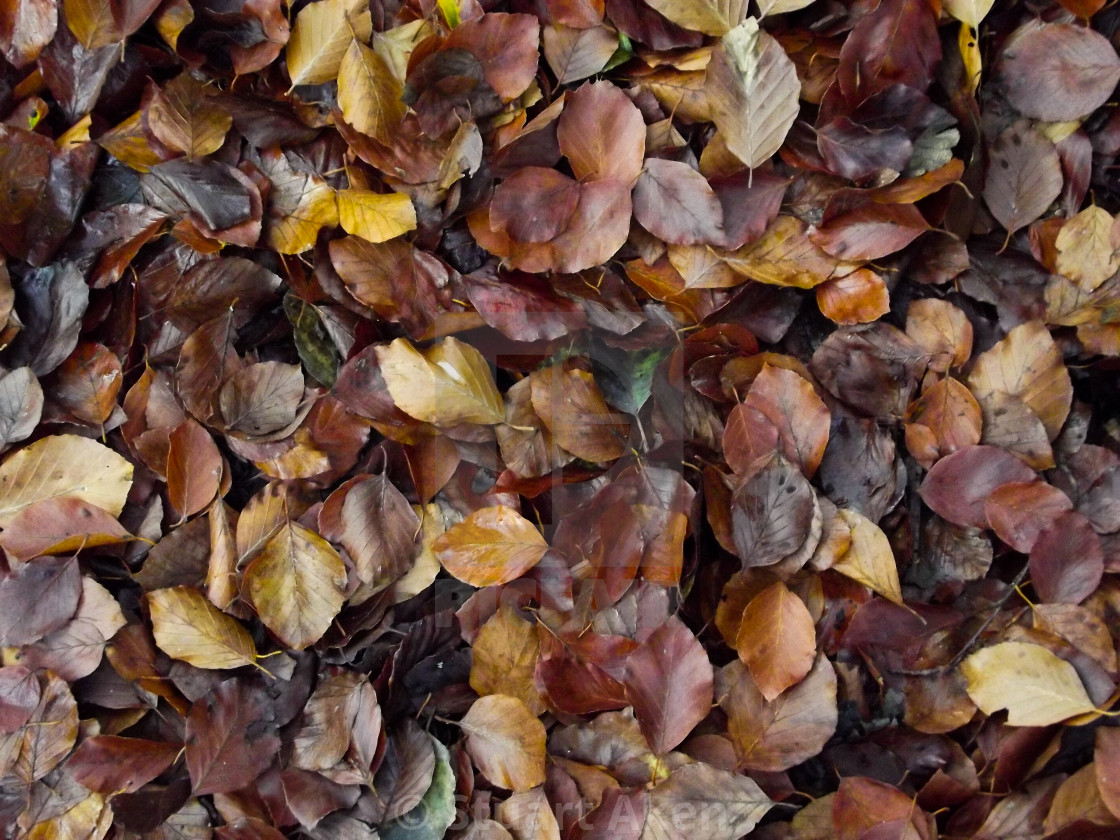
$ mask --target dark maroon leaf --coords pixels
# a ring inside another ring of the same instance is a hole
[[[43,557],[20,565],[0,576],[0,645],[21,645],[30,643],[63,626],[75,613],[81,593],[81,577],[76,559],[72,557]]]
[[[187,717],[185,730],[186,760],[194,794],[231,792],[248,786],[272,762],[280,746],[273,708],[267,695],[253,684],[237,679],[231,679],[224,682],[193,704]]]

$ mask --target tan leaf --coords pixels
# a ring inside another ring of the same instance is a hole
[[[648,5],[679,26],[709,35],[722,36],[741,22],[746,5],[745,0],[649,0]]]
[[[1021,642],[1004,642],[972,653],[960,666],[968,682],[967,692],[983,713],[990,715],[1007,708],[1009,726],[1048,726],[1091,711],[1095,708],[1073,666],[1044,647]]]
[[[440,562],[447,571],[458,579],[473,586],[482,587],[507,583],[519,577],[538,563],[549,549],[548,544],[534,526],[516,511],[502,504],[478,510],[442,534],[435,542],[434,549]]]
[[[973,329],[971,323],[963,312],[951,303],[934,298],[926,298],[911,302],[907,310],[907,317],[905,330],[908,336],[930,355],[929,368],[938,372],[947,372],[950,368],[962,366],[971,356],[973,342]]]
[[[767,701],[771,701],[788,688],[802,680],[812,667],[816,654],[816,635],[813,619],[802,600],[785,586],[780,580],[753,597],[744,611],[735,646],[741,660],[747,664],[758,688]]]
[[[521,699],[533,713],[538,715],[545,710],[545,705],[534,684],[534,674],[539,654],[539,640],[536,626],[523,618],[513,607],[504,605],[481,627],[472,645],[472,661],[469,684],[479,695],[504,694]]]
[[[287,522],[264,546],[257,558],[246,568],[244,581],[254,606],[264,624],[285,644],[301,651],[322,637],[345,602],[346,569],[337,552],[317,534],[294,522]]]
[[[1056,267],[1059,273],[1073,280],[1084,290],[1092,292],[1120,270],[1120,225],[1105,209],[1091,205],[1063,224],[1055,242],[1057,253]]]
[[[531,374],[531,397],[533,409],[561,448],[586,461],[595,462],[614,460],[625,454],[630,431],[625,417],[611,411],[602,396],[592,374],[579,369],[565,366],[554,366]]]
[[[416,228],[416,215],[411,199],[405,194],[395,193],[381,194],[366,189],[341,189],[337,194],[339,221],[345,231],[373,243],[379,243],[401,235]]]
[[[905,439],[908,451],[927,469],[939,458],[965,447],[979,443],[981,435],[981,408],[969,390],[955,379],[946,378],[929,387],[909,408],[905,430]]]
[[[66,496],[76,498],[108,511],[112,516],[119,516],[131,487],[133,468],[131,464],[111,449],[93,440],[73,435],[56,435],[43,438],[9,456],[0,467],[0,527],[7,527],[19,512],[38,501]]]
[[[304,393],[304,378],[301,366],[269,361],[249,365],[233,373],[225,382],[219,394],[219,404],[223,419],[231,431],[253,436],[268,435],[286,428],[295,421]]]
[[[244,626],[212,605],[199,590],[190,587],[179,586],[148,592],[147,597],[156,644],[168,655],[199,668],[212,669],[227,669],[256,664],[257,653],[253,640]]]
[[[494,785],[517,792],[528,790],[545,782],[545,756],[546,734],[543,724],[521,700],[506,695],[495,694],[482,697],[474,703],[459,724],[467,736],[465,747],[482,775]]]
[[[351,42],[342,60],[338,76],[338,103],[345,120],[357,130],[386,145],[392,145],[394,131],[404,118],[407,108],[401,100],[403,86],[395,77],[383,58],[370,48],[356,40]]]
[[[449,336],[420,354],[406,339],[396,339],[390,344],[377,348],[377,358],[390,395],[401,410],[414,418],[437,425],[452,426],[462,423],[496,424],[504,421],[504,406],[485,359],[478,350]]]
[[[713,120],[728,149],[751,169],[759,166],[777,152],[799,113],[798,99],[801,88],[794,64],[774,37],[760,29],[756,18],[747,18],[744,22],[726,33],[712,32],[723,36],[708,65],[705,85]],[[688,3],[692,6],[703,6],[699,3]]]
[[[1072,383],[1060,349],[1045,326],[1039,321],[1030,321],[1011,330],[1006,337],[978,357],[968,380],[970,389],[981,404],[997,393],[1009,394],[1022,400],[1040,419],[1050,441],[1056,438],[1069,412],[1073,394]]]
[[[287,67],[293,86],[323,84],[334,80],[338,76],[343,57],[353,40],[367,43],[373,30],[367,0],[321,0],[304,6],[296,17],[286,48]]]
[[[897,604],[903,603],[897,565],[888,539],[878,525],[854,510],[840,509],[838,513],[851,530],[851,543],[848,550],[831,568],[864,585]]]

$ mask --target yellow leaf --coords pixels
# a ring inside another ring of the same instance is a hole
[[[985,17],[993,6],[994,0],[945,0],[943,7],[945,12],[965,24],[975,29],[979,27],[980,23]]]
[[[513,509],[501,504],[476,511],[461,522],[449,529],[436,540],[434,548],[439,561],[452,576],[473,586],[480,587],[505,584],[519,577],[539,562],[550,547],[532,524]]]
[[[1020,642],[1004,642],[981,650],[969,656],[960,667],[968,682],[967,693],[984,713],[990,715],[1001,709],[1007,709],[1009,726],[1048,726],[1095,709],[1073,666],[1044,647]]]
[[[442,426],[453,426],[461,423],[496,424],[504,421],[504,406],[485,359],[478,350],[449,336],[420,354],[406,339],[396,339],[391,344],[377,348],[378,361],[389,392],[398,408],[416,419]]]
[[[1073,394],[1072,383],[1061,352],[1048,330],[1040,321],[1032,321],[1013,328],[1004,339],[979,356],[968,380],[969,389],[982,405],[997,393],[1011,394],[1021,400],[1039,417],[1051,442],[1056,438],[1069,412]]]
[[[149,592],[147,596],[156,645],[168,655],[199,668],[212,669],[227,669],[255,664],[257,653],[252,639],[244,626],[212,605],[201,592],[191,587],[178,586]]]
[[[338,214],[341,225],[346,232],[373,243],[379,243],[401,235],[416,228],[416,215],[411,199],[407,195],[396,193],[382,194],[367,190],[350,188],[337,192]]]
[[[317,534],[294,522],[288,522],[266,543],[257,557],[245,571],[245,583],[254,606],[263,623],[287,646],[300,651],[319,640],[327,630],[345,601],[346,571],[343,562],[332,546]]]
[[[894,603],[903,604],[896,562],[889,541],[879,526],[855,510],[839,509],[838,514],[851,531],[851,542],[847,551],[831,568],[868,587]]]
[[[534,684],[534,673],[539,653],[539,641],[537,627],[520,616],[516,609],[504,604],[479,630],[472,647],[473,654],[469,681],[471,686],[479,695],[504,694],[517,697],[536,715],[545,711],[545,706]]]
[[[978,44],[977,29],[962,21],[958,36],[958,43],[963,63],[964,76],[968,79],[968,93],[974,96],[979,85],[982,69],[982,56]]]
[[[286,49],[287,67],[293,86],[322,84],[332,81],[337,77],[342,60],[353,39],[368,41],[373,30],[367,0],[321,0],[307,5],[297,15]]]
[[[406,107],[401,100],[403,86],[393,74],[384,59],[372,49],[357,41],[352,41],[342,60],[338,76],[338,103],[345,120],[357,130],[384,144],[391,145],[394,131],[405,117]]]
[[[725,259],[733,270],[759,282],[782,286],[791,286],[806,289],[812,288],[826,281],[837,266],[837,261],[812,242],[806,234],[805,224],[793,216],[779,215],[760,238],[727,255]]]
[[[460,23],[460,13],[458,0],[437,0],[437,3],[449,28],[455,28]]]
[[[268,228],[266,235],[267,245],[282,254],[295,254],[303,252],[314,245],[320,229],[324,227],[334,227],[338,222],[338,210],[334,192],[324,182],[312,183],[308,190],[302,194],[294,211]]]
[[[1058,252],[1056,266],[1059,273],[1074,281],[1087,292],[1092,292],[1120,270],[1120,224],[1105,210],[1096,206],[1090,206],[1063,224],[1055,243]]]
[[[546,732],[543,724],[521,700],[506,695],[494,694],[477,699],[459,725],[467,735],[466,748],[482,775],[494,785],[516,792],[530,790],[545,781],[545,756]]]
[[[93,440],[74,435],[58,435],[43,438],[9,456],[0,467],[0,527],[7,527],[20,511],[41,500],[63,497],[76,498],[108,511],[114,518],[120,514],[132,483],[133,466],[116,452]]]
[[[760,0],[759,5],[760,17],[796,11],[805,8],[813,3],[815,0]]]

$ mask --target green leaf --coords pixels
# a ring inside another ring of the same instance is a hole
[[[335,384],[341,360],[334,344],[328,335],[318,308],[290,293],[284,297],[283,305],[285,313],[293,328],[293,335],[297,351],[307,373],[320,383],[329,388]]]
[[[380,827],[379,834],[381,840],[440,840],[455,819],[455,775],[450,763],[448,749],[433,737],[432,742],[436,755],[436,763],[431,784],[421,801],[410,811]]]

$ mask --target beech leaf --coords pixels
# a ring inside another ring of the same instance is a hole
[[[197,589],[180,586],[149,592],[146,597],[151,614],[154,637],[157,645],[170,656],[200,668],[215,669],[226,669],[255,664],[257,657],[256,648],[248,632],[238,621],[215,608]]]
[[[475,586],[487,586],[507,583],[519,577],[538,563],[549,549],[548,544],[534,526],[513,509],[502,505],[479,509],[439,536],[433,547],[442,566],[456,578]]]
[[[545,755],[546,735],[544,726],[520,699],[501,694],[492,694],[477,699],[459,724],[467,736],[466,749],[482,774],[495,785],[516,792],[529,790],[545,781]]]
[[[974,652],[960,666],[968,682],[968,694],[984,713],[990,715],[1004,708],[1008,713],[1007,723],[1012,726],[1048,726],[1091,711],[1095,708],[1073,666],[1044,647],[1022,642],[1003,642]]]

